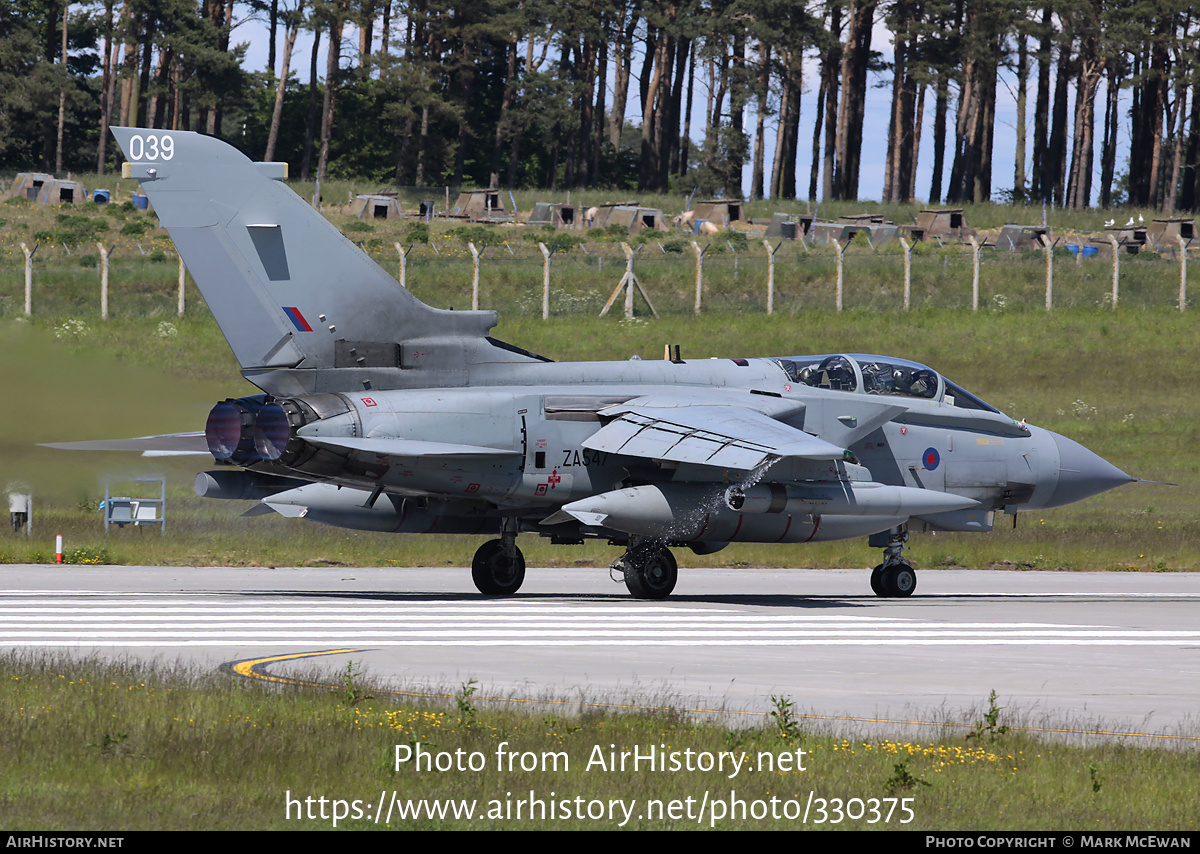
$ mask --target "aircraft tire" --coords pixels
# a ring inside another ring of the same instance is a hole
[[[906,563],[897,563],[884,569],[881,578],[881,586],[884,591],[883,595],[892,598],[904,598],[912,595],[916,587],[916,574],[914,569]]]
[[[472,579],[478,590],[485,595],[511,595],[516,593],[522,585],[525,574],[525,560],[519,548],[514,547],[514,556],[510,559],[506,554],[501,540],[495,539],[484,543],[475,553],[472,563]]]
[[[883,597],[887,595],[882,584],[882,577],[884,565],[880,564],[875,567],[872,572],[870,578],[870,584],[872,592],[879,597]]]
[[[678,574],[677,563],[670,550],[662,546],[650,546],[631,549],[623,558],[625,583],[631,595],[635,598],[647,600],[660,600],[668,597],[676,585]]]

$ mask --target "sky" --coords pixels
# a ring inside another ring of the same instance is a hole
[[[891,74],[885,72],[871,74],[866,104],[858,199],[863,200],[880,200],[883,188],[890,103]],[[1017,131],[1016,90],[1015,74],[1009,70],[1001,70],[996,109],[997,116],[993,149],[992,193],[995,199],[999,191],[1013,188]],[[798,190],[807,192],[812,134],[814,128],[818,61],[813,54],[805,66],[805,89],[801,100],[800,146],[801,152],[797,168]],[[932,178],[933,144],[933,95],[927,92],[916,180],[917,200],[927,200]],[[232,41],[248,43],[246,67],[251,70],[266,70],[268,54],[268,27],[262,22],[249,18],[236,28]],[[296,43],[292,67],[306,79],[312,36],[302,32]],[[891,36],[881,22],[877,23],[872,36],[872,49],[881,53],[885,62],[892,61]],[[1033,97],[1036,81],[1031,80],[1026,135],[1027,162],[1032,152]],[[703,80],[698,80],[694,95],[694,115],[702,115],[707,92]],[[769,116],[766,145],[767,156],[766,171],[770,175],[770,157],[774,150],[775,133]],[[632,97],[626,117],[640,126],[641,118],[637,97]],[[742,196],[749,196],[752,167],[748,156],[743,178]],[[1119,142],[1118,170],[1125,168],[1126,140]],[[948,143],[948,154],[942,181],[943,191],[948,181],[952,144]],[[353,49],[357,46],[357,32],[348,31],[343,43]],[[1094,163],[1093,187],[1098,186],[1100,175],[1098,154]],[[282,55],[283,37],[281,28],[278,40],[279,63]],[[747,115],[746,126],[753,132],[755,116]],[[1097,93],[1097,103],[1103,103],[1103,91]],[[321,57],[318,68],[325,69],[325,59]],[[692,135],[699,142],[701,128]]]

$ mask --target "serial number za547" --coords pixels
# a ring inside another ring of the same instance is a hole
[[[133,162],[152,161],[160,160],[165,161],[172,160],[174,153],[174,138],[167,134],[158,135],[154,134],[135,134],[129,139],[128,154],[129,160]]]
[[[594,450],[575,448],[561,451],[563,460],[558,467],[562,468],[576,466],[604,465],[607,461],[608,453]]]

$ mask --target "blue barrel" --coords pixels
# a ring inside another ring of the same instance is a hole
[[[138,209],[146,210],[149,206],[148,202],[148,198],[145,194],[137,193],[132,198],[135,205]]]
[[[107,204],[110,200],[110,191],[106,189],[94,189],[92,199],[95,204]]]

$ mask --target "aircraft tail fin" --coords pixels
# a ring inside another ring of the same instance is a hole
[[[125,175],[139,180],[163,226],[167,229],[247,377],[269,392],[271,386],[321,388],[320,374],[333,369],[423,368],[444,373],[465,373],[472,346],[482,345],[497,319],[494,311],[446,311],[427,306],[410,293],[285,184],[286,163],[255,163],[227,143],[198,133],[127,128],[111,128],[127,159]]]

